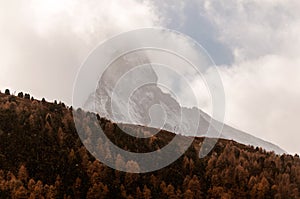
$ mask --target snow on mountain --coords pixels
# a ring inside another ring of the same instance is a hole
[[[83,108],[90,111],[96,112],[101,116],[116,122],[136,124],[148,126],[166,130],[188,136],[205,136],[212,119],[208,114],[197,108],[191,108],[181,107],[179,103],[169,94],[164,92],[157,84],[158,77],[146,56],[140,54],[138,58],[133,59],[129,56],[124,56],[114,61],[104,73],[98,83],[98,87],[95,92],[87,100]],[[224,124],[222,132],[218,137],[236,141],[243,144],[256,146],[280,154],[286,152],[279,147],[273,144]]]

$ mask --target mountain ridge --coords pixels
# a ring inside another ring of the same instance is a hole
[[[175,100],[171,100],[171,96],[162,92],[158,87],[153,86],[150,90],[147,87],[147,92],[151,93],[154,96],[147,106],[144,102],[142,105],[137,104],[142,100],[139,97],[131,101],[134,109],[136,109],[130,113],[134,115],[134,119],[129,121],[130,116],[123,115],[124,110],[119,107],[126,107],[125,103],[122,103],[122,99],[119,101],[115,110],[111,110],[111,101],[110,103],[111,96],[109,96],[108,91],[104,91],[101,86],[100,91],[95,91],[99,93],[91,94],[84,106],[85,110],[97,113],[101,116],[116,122],[141,125],[159,128],[169,131],[175,131],[180,134],[189,136],[191,134],[187,133],[191,128],[194,133],[191,133],[199,137],[211,137],[206,135],[207,131],[211,124],[211,120],[213,120],[207,113],[195,107],[193,108],[180,107]],[[215,124],[223,126],[221,133],[212,126],[210,128],[214,128],[213,132],[215,132],[216,136],[210,136],[213,138],[222,138],[231,140],[231,139],[246,145],[251,145],[264,148],[270,151],[274,151],[279,154],[287,153],[282,148],[270,142],[254,136],[248,133],[239,130],[221,122],[214,120]],[[156,116],[161,119],[161,115],[159,111],[155,115],[151,117],[144,113],[148,111],[151,104],[162,103],[154,98],[160,99],[164,99],[164,103],[169,105],[163,105],[171,119],[167,120],[163,125],[159,122],[153,123],[151,120]],[[177,119],[178,115],[183,117]],[[171,103],[171,106],[176,108],[169,108]],[[178,129],[178,124],[182,125]],[[179,112],[182,114],[175,114]]]
[[[167,84],[170,86],[180,84],[177,76],[174,76],[170,73],[156,71],[155,58],[148,53],[140,51],[120,57],[112,63],[104,71],[97,83],[97,88],[90,93],[86,98],[84,103],[78,106],[87,111],[94,112],[115,122],[137,124],[166,130],[184,135],[191,136],[231,139],[243,144],[247,144],[264,148],[270,151],[274,151],[279,154],[287,153],[281,147],[245,132],[241,131],[213,118],[198,107],[190,108],[181,105],[180,101],[168,92],[164,92],[160,86],[159,79],[168,77],[171,81],[178,80]],[[181,72],[188,77],[193,75],[181,67]],[[186,98],[180,100],[187,100]]]

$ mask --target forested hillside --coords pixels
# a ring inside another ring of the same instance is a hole
[[[127,173],[114,170],[97,161],[84,147],[75,129],[72,108],[66,107],[63,103],[40,101],[34,99],[28,94],[19,93],[18,96],[10,95],[8,90],[4,93],[0,93],[0,198],[146,198],[249,198],[300,198],[300,160],[298,156],[286,155],[279,156],[272,152],[267,152],[262,149],[244,145],[228,140],[220,139],[212,151],[203,159],[198,158],[199,145],[204,138],[196,138],[184,155],[167,167],[154,172],[139,174]],[[174,136],[171,132],[161,131],[156,135],[146,139],[139,139],[127,135],[113,122],[97,116],[97,121],[111,140],[120,147],[129,151],[153,151],[166,145]],[[99,148],[103,149],[108,157],[116,157],[116,164],[120,164],[126,167],[140,167],[135,162],[125,160],[120,156],[104,148],[106,143],[99,143]],[[133,131],[147,131],[147,127],[127,125]],[[76,113],[86,115],[96,115],[78,109]],[[93,140],[92,134],[88,133],[86,140]],[[85,119],[82,123],[96,122]]]

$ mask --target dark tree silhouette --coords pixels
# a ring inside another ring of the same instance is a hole
[[[18,97],[23,98],[24,97],[23,92],[19,92],[18,95]]]
[[[5,92],[6,95],[10,95],[10,90],[8,89],[6,89]]]

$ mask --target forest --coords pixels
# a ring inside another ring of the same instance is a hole
[[[106,158],[117,160],[113,163],[123,167],[136,169],[140,166],[135,162],[128,160],[110,150],[106,143],[93,132],[93,125],[99,124],[109,139],[124,150],[139,152],[147,152],[157,150],[169,143],[175,135],[171,132],[162,131],[152,137],[143,139],[130,136],[123,132],[119,127],[123,125],[131,131],[137,133],[151,131],[151,128],[134,125],[117,124],[94,113],[86,112],[80,109],[75,110],[61,102],[48,102],[44,99],[39,101],[27,94],[19,93],[13,96],[7,89],[4,93],[0,93],[0,198],[128,198],[148,199],[153,198],[182,198],[187,199],[210,198],[234,199],[239,198],[274,198],[281,199],[300,198],[300,161],[299,156],[286,154],[280,155],[270,152],[258,147],[246,146],[231,140],[220,139],[210,153],[204,158],[199,159],[199,145],[204,138],[195,138],[192,144],[180,158],[165,168],[153,172],[139,173],[122,172],[109,167],[99,161],[84,147],[93,141],[99,152],[104,154]],[[75,127],[73,114],[75,113],[84,119],[75,122],[81,124],[86,133],[84,140],[80,139]]]

